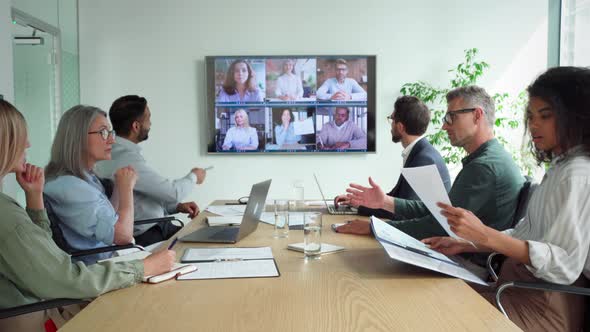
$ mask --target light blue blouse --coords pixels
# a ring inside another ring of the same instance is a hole
[[[224,147],[233,148],[237,150],[243,150],[248,147],[254,147],[254,149],[258,149],[259,142],[257,133],[255,127],[231,127],[227,132],[223,144]]]
[[[87,173],[87,180],[85,181],[77,177],[69,175],[60,176],[47,182],[44,191],[56,215],[61,221],[60,225],[65,239],[72,248],[82,250],[95,248],[113,244],[114,238],[114,226],[118,219],[118,215],[105,193],[105,189],[95,175]],[[79,259],[87,264],[93,264],[98,260],[110,257],[110,252],[96,255],[82,257]]]
[[[295,135],[294,130],[294,124],[291,122],[289,125],[287,130],[284,129],[283,125],[279,125],[275,126],[275,134],[276,142],[279,146],[285,144],[297,144],[301,140],[301,136],[299,135]]]

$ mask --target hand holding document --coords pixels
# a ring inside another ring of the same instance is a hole
[[[371,217],[371,226],[376,238],[383,247],[390,258],[413,265],[459,278],[471,282],[487,286],[487,284],[478,273],[477,269],[471,267],[468,270],[464,264],[457,262],[442,254],[432,250],[422,243],[388,224],[375,217]]]
[[[450,205],[451,203],[437,168],[436,165],[429,165],[427,166],[409,168],[402,168],[401,173],[431,213],[443,228],[451,237],[460,238],[453,232],[452,232],[447,220],[441,213],[441,209],[437,205],[438,201]]]
[[[295,121],[293,122],[294,130],[294,134],[296,135],[300,135],[313,134],[314,132],[314,127],[312,117],[308,118],[303,121]]]

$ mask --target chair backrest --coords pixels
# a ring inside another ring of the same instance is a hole
[[[532,179],[526,176],[526,180],[521,189],[519,193],[518,198],[516,210],[513,219],[511,227],[515,227],[518,222],[525,216],[529,201],[532,194],[537,185],[532,183]]]
[[[114,181],[108,178],[99,178],[99,180],[104,188],[105,190],[105,195],[109,198],[111,198],[114,188]]]
[[[61,221],[54,211],[52,205],[51,198],[43,193],[43,198],[44,204],[48,218],[50,222],[50,229],[51,227],[53,241],[55,242],[58,247],[67,253],[71,253],[75,250],[66,242],[63,232],[60,226]]]

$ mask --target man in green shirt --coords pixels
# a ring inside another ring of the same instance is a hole
[[[469,154],[462,161],[463,167],[457,176],[448,195],[453,206],[461,207],[471,211],[487,225],[498,230],[510,228],[515,212],[519,193],[525,180],[512,158],[494,137],[493,126],[495,120],[494,111],[494,102],[484,89],[476,86],[468,86],[454,89],[447,94],[447,112],[444,119],[443,130],[447,131],[451,144],[462,148]],[[436,236],[444,236],[448,235],[421,201],[399,199],[385,195],[382,189],[369,178],[370,187],[364,187],[353,183],[348,190],[352,203],[378,209],[383,208],[405,219],[388,222],[393,226],[418,239]],[[337,232],[355,234],[371,234],[369,221],[355,220],[338,228]]]

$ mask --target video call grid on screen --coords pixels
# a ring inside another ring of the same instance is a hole
[[[206,57],[207,71],[208,106],[212,131],[208,147],[208,153],[250,153],[254,152],[291,153],[375,152],[375,75],[376,57],[363,55],[357,56],[217,56]]]

